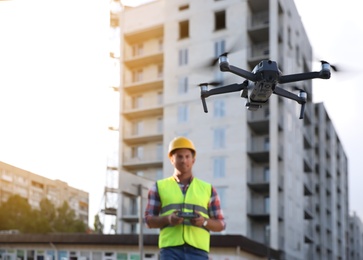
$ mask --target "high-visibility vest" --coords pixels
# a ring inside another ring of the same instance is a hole
[[[177,210],[188,212],[199,211],[204,218],[209,218],[208,213],[208,204],[209,204],[212,192],[212,185],[194,177],[187,190],[185,196],[184,195],[175,179],[171,177],[157,181],[158,192],[161,200],[161,216],[169,215],[170,214]],[[179,246],[186,243],[192,246],[203,250],[209,252],[210,246],[210,232],[204,227],[193,226],[188,219],[184,219],[184,222],[175,226],[169,225],[160,229],[159,240],[159,247],[161,248],[173,246]]]

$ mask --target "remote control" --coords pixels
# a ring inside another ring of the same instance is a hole
[[[178,212],[177,215],[179,217],[189,219],[195,218],[199,217],[199,214],[192,212]]]

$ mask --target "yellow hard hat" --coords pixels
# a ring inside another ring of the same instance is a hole
[[[187,138],[183,137],[175,137],[169,144],[169,149],[168,154],[170,158],[174,150],[184,148],[192,150],[192,151],[195,157],[196,153],[196,150],[194,145],[192,141]]]

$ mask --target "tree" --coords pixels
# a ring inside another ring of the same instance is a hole
[[[55,231],[54,226],[54,224],[57,214],[55,206],[51,203],[51,201],[47,199],[43,199],[40,203],[40,209],[36,211],[36,216],[35,220],[37,228],[38,233],[50,233]]]
[[[23,233],[46,233],[65,232],[69,233],[80,232],[86,232],[87,228],[86,224],[81,220],[76,217],[74,210],[70,208],[67,202],[64,202],[61,206],[57,208],[47,199],[43,199],[40,203],[40,209],[32,209],[27,200],[19,195],[13,195],[5,202],[0,205],[0,230],[11,230],[13,229],[18,230]]]
[[[83,221],[79,219],[77,219],[74,210],[72,210],[69,206],[69,204],[65,201],[56,211],[56,217],[54,223],[54,227],[55,231],[60,232],[64,232],[68,233],[75,232],[84,232],[88,229],[87,228]]]
[[[9,197],[9,199],[1,205],[0,210],[1,214],[0,221],[0,230],[18,230],[26,233],[34,231],[34,212],[31,208],[26,199],[18,195],[13,196]]]
[[[95,233],[102,234],[103,234],[103,231],[104,225],[101,223],[100,218],[98,213],[96,216],[95,214],[94,221],[94,229]]]

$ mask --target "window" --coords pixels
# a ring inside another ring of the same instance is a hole
[[[141,108],[142,106],[142,96],[140,95],[138,96],[133,96],[132,99],[132,108],[134,109]]]
[[[157,103],[158,105],[162,105],[163,103],[163,93],[164,92],[161,91],[157,92]]]
[[[156,152],[157,160],[163,160],[163,145],[160,143],[158,143],[156,147]]]
[[[269,196],[265,196],[264,199],[264,213],[270,213],[270,200]]]
[[[139,176],[144,176],[144,172],[142,171],[136,171],[136,175]]]
[[[213,174],[214,178],[224,178],[225,176],[225,158],[223,157],[216,157],[218,158],[214,158],[213,163]]]
[[[161,64],[160,63],[157,67],[157,76],[158,78],[162,78],[163,76],[163,65]]]
[[[224,100],[218,99],[214,101],[214,117],[219,118],[221,118],[225,116],[225,104]]]
[[[264,180],[265,182],[269,182],[270,180],[270,171],[269,167],[264,167],[264,171],[263,172],[264,176]]]
[[[132,146],[131,153],[132,158],[136,158],[141,159],[143,158],[143,147],[141,146],[134,146],[133,148]]]
[[[215,28],[216,32],[218,30],[225,29],[226,27],[226,14],[224,9],[223,11],[221,11],[215,12]]]
[[[219,40],[214,43],[214,55],[215,57],[219,57],[222,54],[226,52],[225,49],[225,40]]]
[[[158,47],[159,51],[163,51],[163,40],[161,37],[158,41]]]
[[[156,172],[156,180],[159,180],[163,178],[163,173],[162,169],[157,169]]]
[[[158,119],[157,117],[157,133],[162,133],[163,131],[163,118],[159,117]]]
[[[265,137],[264,140],[264,147],[265,151],[268,151],[270,148],[269,137]]]
[[[215,129],[214,130],[214,148],[224,148],[225,146],[225,129],[223,128],[217,128]]]
[[[179,22],[179,39],[181,39],[188,38],[189,36],[189,21],[187,20],[185,21]]]
[[[132,45],[132,55],[133,57],[137,56],[141,56],[143,53],[143,44],[137,43],[139,44],[136,44]]]
[[[189,8],[189,4],[184,4],[186,5],[179,6],[179,11],[182,11],[190,9]]]
[[[264,231],[265,233],[265,242],[269,247],[270,243],[270,227],[269,225],[265,225]]]
[[[134,197],[131,197],[130,200],[130,214],[133,215],[137,215],[138,213],[138,198]]]
[[[224,76],[225,74],[221,71],[220,70],[217,66],[216,69],[214,73],[214,79],[215,81],[220,83],[222,85],[224,81]]]
[[[188,106],[186,105],[180,105],[178,108],[178,122],[180,123],[189,121],[188,120]]]
[[[178,62],[179,66],[187,65],[188,63],[188,49],[181,49],[180,51],[179,49]]]
[[[300,59],[301,57],[300,52],[300,48],[297,44],[296,47],[296,55],[295,59],[298,65],[300,65],[301,61]]]
[[[132,73],[132,82],[138,82],[142,81],[143,77],[143,70],[141,69],[136,69],[138,70],[133,70]]]
[[[141,134],[143,131],[143,121],[134,121],[132,124],[132,135],[136,135],[136,136]]]
[[[188,91],[188,78],[187,76],[183,76],[179,78],[178,85],[178,93],[181,94],[186,94]]]
[[[220,200],[221,207],[226,208],[226,202],[227,204],[226,196],[226,192],[227,188],[225,187],[215,187],[217,193]]]

